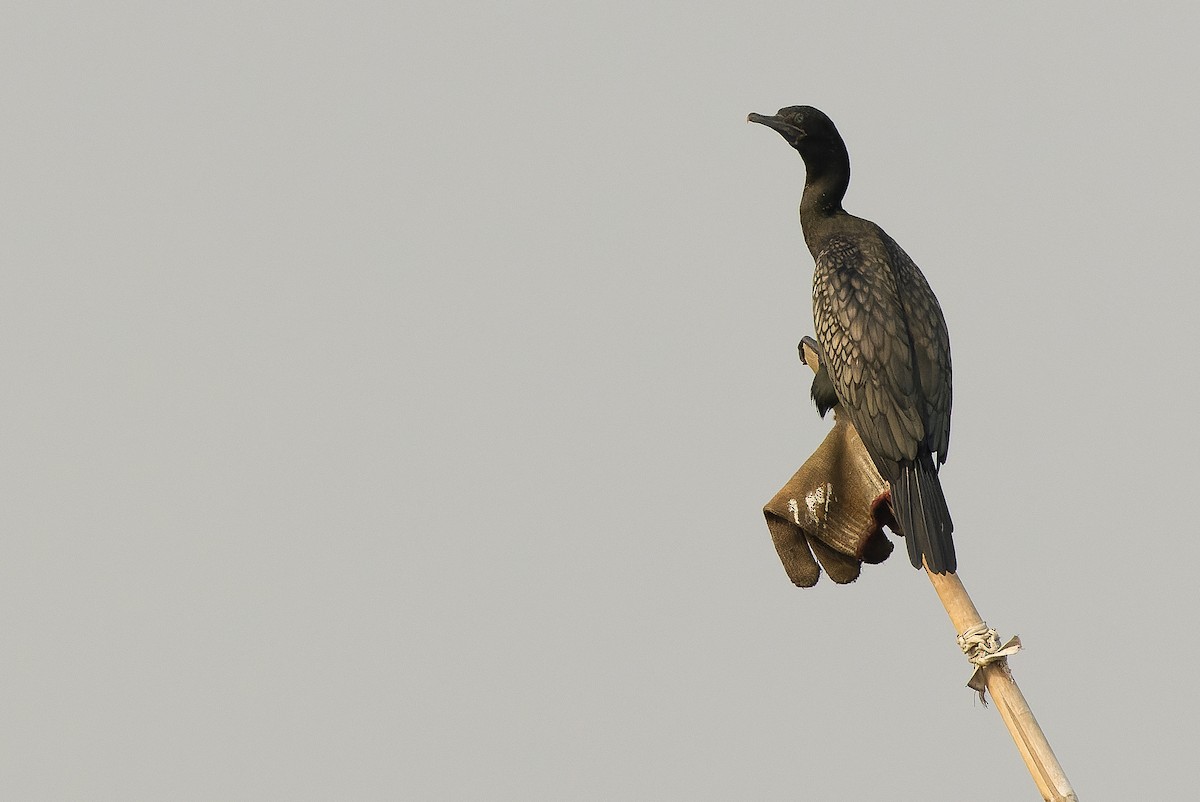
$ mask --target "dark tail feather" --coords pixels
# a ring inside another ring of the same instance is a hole
[[[892,488],[892,504],[898,523],[905,537],[911,562],[917,568],[922,567],[922,555],[933,573],[956,572],[956,558],[952,539],[953,525],[937,473],[929,456],[925,456],[916,463],[906,463],[901,466],[901,475]]]

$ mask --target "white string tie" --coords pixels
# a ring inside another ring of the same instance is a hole
[[[984,693],[986,689],[982,671],[983,667],[991,663],[1003,660],[1021,649],[1021,641],[1016,635],[1002,646],[997,631],[988,627],[985,621],[959,634],[957,640],[959,647],[976,668],[967,686],[979,693],[981,701],[986,705],[986,699]]]

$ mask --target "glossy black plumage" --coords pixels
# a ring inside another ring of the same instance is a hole
[[[813,380],[810,393],[811,398],[818,410],[820,416],[824,418],[828,411],[838,404],[836,389],[829,374],[823,355],[819,359],[819,365]],[[804,361],[804,343],[800,342],[799,349],[802,361]]]
[[[846,213],[841,204],[850,178],[849,157],[840,135],[827,116],[810,106],[786,107],[773,116],[751,114],[749,119],[778,131],[804,158],[807,177],[800,208],[802,230],[815,262],[813,289],[814,323],[827,375],[814,378],[812,396],[822,414],[830,405],[829,383],[838,404],[849,416],[880,473],[891,485],[893,511],[906,540],[912,565],[920,567],[923,559],[936,574],[956,570],[952,523],[938,477],[938,467],[946,460],[950,431],[952,374],[948,333],[939,304],[922,273],[898,244],[874,223]]]

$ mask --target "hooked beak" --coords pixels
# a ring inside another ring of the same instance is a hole
[[[755,113],[750,113],[746,121],[762,124],[776,131],[782,135],[794,138],[799,138],[802,134],[801,130],[786,122],[777,116],[766,116]]]

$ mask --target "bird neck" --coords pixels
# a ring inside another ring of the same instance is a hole
[[[847,190],[850,176],[850,168],[848,156],[844,147],[813,152],[802,152],[806,167],[806,181],[800,208],[802,218],[807,216],[829,216],[842,211],[842,201]]]
[[[843,152],[841,160],[811,160],[806,157],[807,176],[800,206],[800,220],[806,244],[814,255],[821,250],[825,241],[839,229],[841,219],[847,216],[842,206],[842,201],[848,185],[849,175],[849,163]]]

